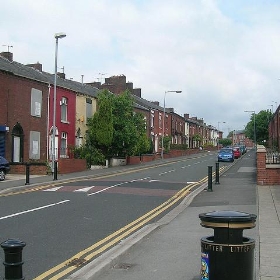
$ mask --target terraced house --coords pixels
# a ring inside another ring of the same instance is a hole
[[[87,119],[97,111],[97,96],[100,90],[107,89],[114,94],[119,94],[126,90],[130,91],[134,99],[134,111],[143,113],[146,123],[146,133],[151,140],[153,153],[161,153],[161,139],[162,135],[171,137],[171,143],[176,145],[184,144],[191,148],[195,148],[208,143],[215,144],[218,136],[217,130],[194,117],[190,118],[188,114],[181,116],[172,108],[165,108],[165,114],[163,108],[158,101],[149,101],[141,97],[141,88],[133,88],[133,83],[126,81],[125,75],[113,76],[105,79],[104,84],[94,82],[86,84],[67,79],[64,73],[57,73],[56,102],[54,107],[54,75],[43,71],[43,65],[39,63],[24,65],[13,60],[13,52],[1,52],[0,57],[0,98],[1,102],[0,119],[0,155],[5,156],[12,164],[28,162],[47,162],[54,158],[55,160],[71,157],[72,148],[84,144],[87,127]],[[55,106],[56,115],[55,123],[53,119]]]

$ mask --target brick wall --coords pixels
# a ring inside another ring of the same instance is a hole
[[[280,165],[274,164],[266,164],[266,150],[264,146],[258,144],[257,149],[257,184],[260,185],[280,185]]]
[[[18,123],[20,124],[23,130],[24,137],[23,138],[23,156],[22,161],[25,162],[29,161],[30,139],[30,131],[35,131],[40,132],[40,160],[45,162],[46,158],[47,128],[46,129],[47,118],[47,107],[48,85],[46,84],[13,75],[8,74],[0,71],[0,100],[1,105],[0,114],[0,124],[5,125],[11,129],[6,134],[5,140],[6,146],[5,156],[8,161],[12,161],[13,148],[12,139],[12,131],[14,126]],[[41,117],[37,117],[31,116],[31,89],[33,88],[42,91],[42,98]]]
[[[61,174],[71,173],[75,172],[79,172],[87,170],[86,160],[84,159],[59,159],[58,162],[58,173]]]
[[[31,163],[29,168],[30,175],[46,175],[47,173],[47,167],[46,165],[42,163],[43,164],[32,165]],[[11,169],[9,173],[14,174],[20,174],[25,175],[26,173],[26,164],[12,164],[10,165]]]

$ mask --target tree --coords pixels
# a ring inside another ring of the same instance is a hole
[[[109,158],[113,156],[122,156],[139,154],[144,153],[150,150],[150,142],[146,134],[146,125],[143,114],[133,112],[133,99],[129,91],[126,91],[119,95],[112,95],[109,91],[105,90],[98,94],[98,110],[93,117],[88,119],[87,125],[88,125],[86,144],[82,147],[75,150],[76,155],[83,158],[86,158],[89,166],[92,164],[103,164],[106,158]]]
[[[107,91],[109,90],[104,90],[99,94],[97,98],[98,104],[99,109],[94,115],[93,117],[88,119],[88,132],[87,143],[89,146],[93,146],[97,149],[100,150],[105,157],[109,157],[109,151],[113,141],[113,126],[112,103],[112,95]]]
[[[111,148],[112,154],[115,156],[120,156],[131,155],[136,152],[137,139],[136,138],[137,130],[133,121],[133,100],[129,91],[126,91],[121,94],[113,96],[113,105],[112,109],[113,115],[113,140]]]
[[[254,114],[251,115],[250,122],[248,122],[245,128],[245,136],[253,140],[254,140],[255,136],[255,129],[254,129],[256,126],[256,142],[259,144],[263,144],[265,139],[267,141],[269,136],[268,127],[268,125],[272,117],[272,113],[268,110],[263,110],[256,114],[255,115],[255,121],[254,118]]]
[[[232,140],[228,138],[222,138],[224,139],[219,139],[219,145],[220,143],[223,147],[227,146],[230,146],[232,144]]]
[[[94,164],[101,165],[105,163],[106,158],[108,158],[113,139],[113,128],[112,105],[112,95],[106,90],[99,93],[97,98],[99,110],[90,118],[88,118],[87,123],[88,128],[86,136],[86,143],[81,147],[75,149],[75,155],[80,158],[85,158],[87,162],[88,167]]]
[[[149,138],[147,137],[146,130],[146,123],[143,114],[139,113],[135,113],[133,118],[134,124],[136,128],[136,134],[137,132],[136,138],[137,136],[138,142],[137,140],[136,154],[142,154],[147,152],[150,151],[151,147],[151,143]]]

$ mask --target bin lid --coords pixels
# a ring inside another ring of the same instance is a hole
[[[215,211],[206,213],[202,213],[198,215],[201,220],[201,225],[205,227],[209,227],[213,228],[218,227],[239,228],[242,229],[251,228],[255,227],[256,215],[243,212],[227,210],[222,210],[224,211]]]

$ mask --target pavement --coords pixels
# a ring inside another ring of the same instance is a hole
[[[128,238],[123,240],[119,244],[65,279],[70,280],[85,280],[89,279],[108,280],[138,280],[142,279],[181,280],[196,280],[201,279],[200,273],[201,265],[201,247],[200,238],[213,235],[213,229],[202,227],[200,223],[199,214],[222,210],[238,211],[257,215],[256,227],[249,229],[245,229],[242,235],[255,239],[254,280],[280,280],[280,186],[261,186],[256,184],[256,161],[255,150],[250,150],[240,160],[236,160],[232,167],[220,175],[220,184],[213,183],[212,192],[207,190],[207,183],[194,191],[169,213],[156,223],[149,224]],[[58,175],[58,181],[97,176],[101,174],[116,173],[129,169],[139,168],[139,166],[123,166],[62,175]],[[5,192],[7,188],[15,191],[25,185],[25,176],[15,178],[8,174],[6,182],[0,182],[0,193]],[[55,184],[51,176],[30,176],[30,186],[35,186],[39,184]],[[161,161],[150,163],[144,165],[163,163]]]

